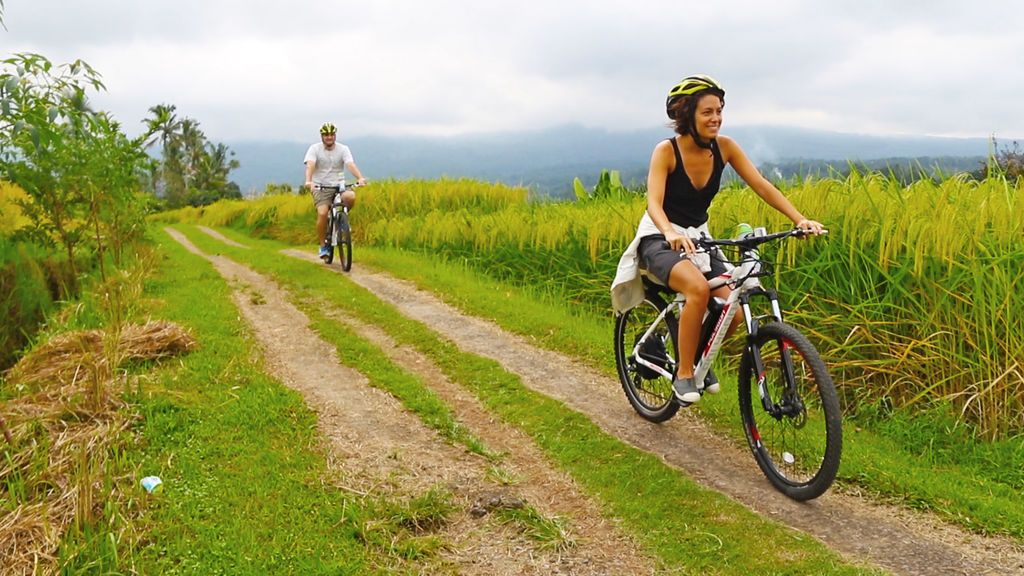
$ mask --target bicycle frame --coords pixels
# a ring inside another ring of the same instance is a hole
[[[702,383],[724,341],[727,331],[740,307],[744,311],[745,323],[749,341],[756,335],[758,328],[758,318],[751,315],[750,296],[764,296],[770,300],[773,320],[782,322],[782,313],[775,290],[764,289],[759,280],[763,267],[759,254],[755,248],[742,248],[740,263],[732,270],[708,281],[712,291],[723,286],[729,286],[732,290],[724,304],[715,326],[706,340],[698,343],[703,348],[694,370],[694,380]],[[642,346],[658,327],[668,314],[673,313],[677,319],[686,300],[684,295],[677,293],[675,297],[660,313],[633,348],[632,355],[636,362],[652,370],[672,382],[675,375],[658,365],[643,358],[640,352]],[[759,395],[765,410],[774,415],[779,411],[772,406],[765,384],[765,372],[758,350],[751,349],[752,359],[757,371]],[[787,353],[784,362],[786,371],[793,372]],[[759,229],[759,233],[763,236],[763,229]]]
[[[341,220],[341,221],[346,229],[348,225],[347,216],[348,212],[348,208],[342,201],[341,197],[343,190],[340,190],[335,192],[332,202],[331,209],[331,219]],[[332,243],[337,244],[338,239],[336,237],[332,238]],[[332,230],[331,233],[336,235],[336,230]]]
[[[328,215],[328,228],[324,240],[330,240],[333,245],[337,245],[338,238],[334,237],[335,231],[331,223],[339,218],[347,225],[347,220],[348,208],[342,200],[342,194],[347,190],[351,190],[357,187],[357,185],[349,184],[333,186],[316,185],[319,190],[329,190],[334,192]]]
[[[330,202],[327,206],[327,225],[324,236],[321,240],[323,244],[321,257],[326,264],[333,264],[335,249],[340,260],[342,269],[347,272],[351,269],[352,255],[351,227],[349,219],[349,208],[343,200],[343,194],[347,191],[354,189],[357,185],[342,185],[332,186],[316,185],[316,189],[331,192]]]

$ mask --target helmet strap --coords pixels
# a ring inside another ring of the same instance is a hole
[[[711,140],[705,140],[700,137],[697,131],[696,124],[695,111],[692,111],[689,118],[689,131],[691,137],[698,147],[710,150],[711,148]]]

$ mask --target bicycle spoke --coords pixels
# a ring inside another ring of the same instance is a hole
[[[680,406],[675,402],[670,380],[664,377],[655,370],[638,362],[632,353],[648,329],[658,317],[663,303],[656,303],[649,300],[618,317],[615,336],[617,360],[620,382],[631,404],[642,417],[655,422],[660,422],[672,417]],[[663,318],[654,330],[640,345],[639,355],[646,361],[657,366],[671,374],[675,372],[676,346],[674,336],[674,326]]]
[[[763,328],[757,342],[757,350],[761,366],[754,379],[755,363],[748,353],[741,366],[740,401],[748,438],[763,471],[778,488],[796,499],[808,499],[820,495],[832,483],[838,466],[841,437],[837,397],[823,363],[809,343],[791,327],[780,324],[770,324]],[[767,410],[756,399],[755,392],[763,388],[766,395]]]

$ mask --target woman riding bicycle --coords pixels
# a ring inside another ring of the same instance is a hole
[[[764,178],[735,141],[719,134],[725,92],[718,82],[706,75],[693,75],[683,79],[670,90],[666,103],[666,111],[677,135],[657,144],[651,158],[647,183],[647,209],[640,221],[635,237],[621,258],[612,288],[613,305],[618,313],[628,310],[643,300],[643,287],[637,270],[641,259],[648,272],[672,290],[685,296],[686,302],[678,321],[679,362],[673,385],[675,396],[684,406],[700,400],[701,394],[693,375],[693,365],[702,319],[711,296],[728,297],[729,287],[721,287],[711,293],[707,279],[725,271],[722,264],[704,254],[697,254],[692,239],[707,233],[708,208],[720,188],[722,172],[729,164],[760,198],[791,220],[798,227],[820,235],[824,227],[819,222],[805,218],[774,185]],[[711,394],[719,391],[718,380],[710,372],[702,387]],[[730,332],[743,320],[737,315]]]

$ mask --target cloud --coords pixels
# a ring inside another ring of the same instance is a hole
[[[102,73],[109,91],[92,99],[113,112],[127,128],[140,127],[150,105],[174,103],[181,114],[198,119],[209,136],[216,139],[308,139],[323,120],[332,119],[350,134],[448,134],[537,129],[568,123],[620,131],[664,124],[664,93],[683,75],[701,72],[714,75],[727,86],[726,124],[772,124],[860,132],[979,135],[1024,135],[1024,119],[1015,110],[1024,82],[1011,63],[1024,45],[1024,10],[1010,0],[888,2],[881,0],[844,0],[825,4],[808,0],[708,2],[654,0],[636,4],[596,0],[464,2],[460,0],[355,2],[350,0],[326,0],[303,6],[268,0],[146,0],[97,0],[86,3],[37,0],[6,4],[7,33],[0,31],[5,51],[36,51],[59,63],[82,57]]]

